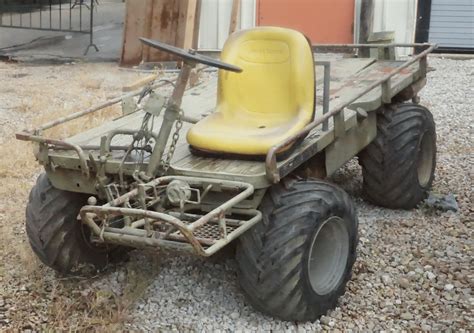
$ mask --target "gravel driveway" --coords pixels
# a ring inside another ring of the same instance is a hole
[[[0,330],[9,328],[42,330],[50,328],[89,329],[129,329],[137,331],[204,331],[219,330],[264,331],[279,330],[304,332],[324,329],[336,332],[350,330],[373,331],[385,330],[446,331],[466,332],[474,330],[472,285],[474,280],[472,268],[473,259],[473,183],[474,157],[473,150],[474,60],[455,60],[431,58],[429,63],[435,70],[430,72],[427,86],[421,95],[421,103],[432,111],[437,125],[438,161],[433,191],[442,194],[454,194],[460,208],[459,213],[443,212],[424,207],[409,211],[381,209],[361,200],[361,171],[355,160],[350,162],[331,179],[348,191],[358,205],[360,220],[360,244],[352,278],[338,308],[314,323],[283,322],[258,313],[246,303],[237,283],[237,264],[229,255],[210,260],[164,252],[132,252],[130,261],[110,268],[106,273],[92,279],[61,279],[34,259],[25,240],[23,209],[27,193],[40,169],[29,164],[24,172],[0,172],[1,182],[23,184],[19,189],[8,193],[0,192],[6,198],[0,207],[0,260]],[[10,88],[0,86],[0,141],[5,151],[10,135],[38,117],[34,110],[24,112],[17,116],[13,109],[15,93],[2,91]],[[32,83],[25,83],[25,89],[38,85],[34,80],[48,71],[58,72],[48,82],[61,87],[59,72],[65,75],[86,65],[34,68],[0,63],[0,73],[27,73]],[[114,75],[115,80],[124,76],[109,66],[92,72],[82,69],[86,76]],[[108,94],[117,88],[114,79],[107,79],[102,87]],[[58,91],[44,91],[52,102]],[[92,95],[95,87],[82,86]],[[2,164],[10,157],[2,154]],[[20,248],[8,244],[20,242]],[[75,103],[66,99],[61,103]]]

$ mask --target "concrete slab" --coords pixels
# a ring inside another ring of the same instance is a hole
[[[92,62],[101,61],[117,61],[120,56],[122,42],[123,22],[125,11],[125,4],[120,0],[111,0],[107,1],[100,1],[98,6],[94,10],[93,42],[100,49],[97,53],[94,48],[90,48],[88,55],[83,55],[90,42],[90,35],[82,33],[19,29],[0,27],[0,55],[7,56],[20,61],[40,61],[55,62],[88,61]],[[59,17],[52,15],[52,27],[59,27]],[[72,16],[71,25],[76,28],[79,24],[78,16]],[[84,7],[83,11],[87,17],[88,9]],[[88,28],[88,21],[80,22]]]

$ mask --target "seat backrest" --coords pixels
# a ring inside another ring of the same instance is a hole
[[[315,88],[315,81],[313,53],[309,42],[303,34],[294,30],[276,27],[258,27],[253,29],[245,30],[232,34],[226,42],[221,55],[222,60],[242,68],[243,72],[239,74],[223,71],[219,72],[218,95],[218,109],[222,112],[233,112],[268,113],[269,117],[273,116],[282,120],[292,118],[297,116],[305,118],[309,122],[313,119]]]

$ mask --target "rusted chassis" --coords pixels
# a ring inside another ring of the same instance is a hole
[[[172,176],[158,178],[116,198],[103,206],[89,205],[83,207],[80,212],[81,221],[89,227],[95,236],[95,241],[138,247],[148,246],[153,247],[165,247],[194,252],[203,256],[210,256],[257,223],[262,220],[262,214],[257,210],[245,210],[234,207],[251,196],[254,192],[253,186],[246,183],[187,177]],[[156,204],[166,199],[157,195],[160,189],[164,189],[173,181],[180,181],[190,185],[196,191],[198,200],[194,201],[181,202],[179,211],[170,209],[166,213],[147,209],[147,206]],[[201,199],[215,187],[220,191],[239,192],[228,200],[203,215],[185,213],[186,204],[191,208],[196,208],[201,205]],[[126,221],[124,226],[120,228],[110,227],[108,221],[113,221],[113,217],[120,217]],[[211,235],[219,235],[212,237],[201,237],[195,234],[208,225]],[[131,208],[130,202],[142,202],[142,209]],[[247,220],[228,218],[232,214],[249,217]],[[203,184],[207,185],[202,191],[198,188]]]

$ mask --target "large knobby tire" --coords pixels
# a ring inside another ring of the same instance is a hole
[[[426,198],[433,181],[436,163],[436,138],[435,125],[432,114],[424,107],[416,104],[406,103],[385,106],[377,115],[377,135],[374,141],[359,154],[359,159],[363,172],[363,186],[365,197],[374,204],[395,209],[410,209],[416,207],[422,200]]]
[[[335,307],[340,296],[344,293],[346,284],[350,277],[356,254],[358,221],[354,206],[350,198],[343,190],[327,182],[306,180],[296,182],[287,187],[279,184],[269,189],[264,198],[260,208],[264,219],[241,236],[237,251],[237,259],[240,269],[240,284],[249,302],[258,310],[283,320],[294,321],[313,321]]]
[[[90,233],[87,227],[83,226],[77,218],[80,210],[87,202],[87,195],[60,190],[53,187],[46,175],[42,173],[30,193],[26,211],[26,231],[33,251],[44,264],[63,274],[89,274],[102,269],[111,261],[115,261],[122,258],[126,251],[121,247],[96,246],[89,242]]]

